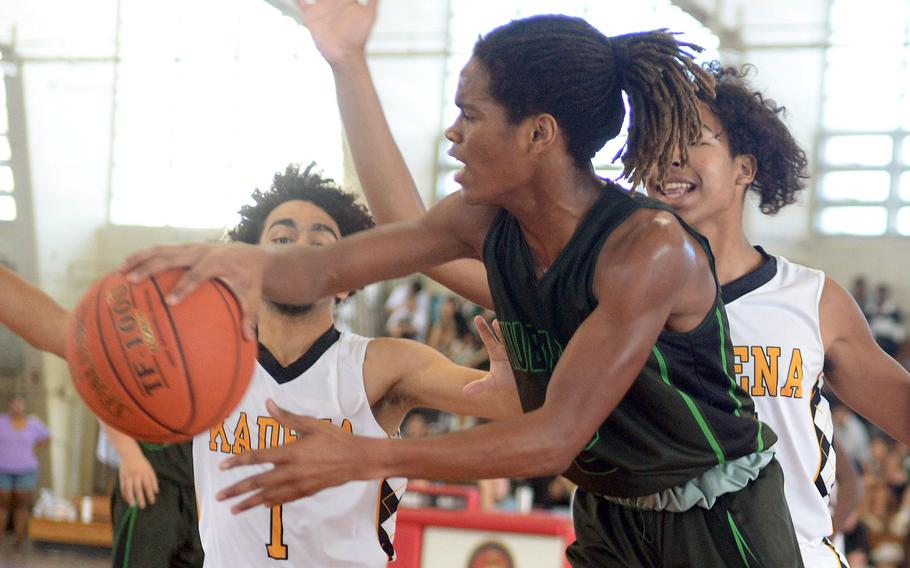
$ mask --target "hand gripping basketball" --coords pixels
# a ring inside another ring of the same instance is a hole
[[[256,338],[255,326],[261,299],[262,278],[266,254],[262,248],[241,243],[215,245],[203,244],[156,247],[135,253],[126,259],[120,269],[131,282],[138,282],[151,275],[173,268],[187,268],[186,272],[167,293],[166,300],[170,305],[175,305],[204,282],[211,279],[221,280],[231,289],[240,304],[243,320],[244,335],[251,340]]]

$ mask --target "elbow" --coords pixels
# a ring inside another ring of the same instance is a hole
[[[539,449],[539,453],[537,457],[542,471],[535,473],[534,476],[555,476],[564,473],[571,465],[577,453],[574,449],[574,445],[569,442],[570,438],[563,436],[560,431],[556,430],[545,436]]]

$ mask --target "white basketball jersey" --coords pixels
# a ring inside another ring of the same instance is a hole
[[[835,456],[831,445],[833,425],[828,403],[821,393],[823,382],[824,348],[819,327],[819,304],[825,281],[823,272],[792,263],[781,257],[771,257],[766,255],[766,262],[756,270],[724,286],[723,292],[734,349],[734,364],[738,380],[753,398],[759,419],[770,426],[777,434],[776,455],[785,475],[785,492],[798,540],[805,558],[808,550],[818,550],[829,557],[833,566],[839,566],[834,551],[822,541],[833,532],[828,500],[834,484]],[[816,557],[811,563],[804,558],[807,567],[820,565]]]
[[[219,502],[214,497],[218,491],[249,476],[270,469],[270,465],[252,465],[221,472],[219,465],[228,455],[286,443],[296,439],[295,433],[280,426],[266,411],[266,400],[271,398],[288,411],[324,420],[355,435],[387,438],[386,433],[375,420],[363,385],[363,366],[369,339],[345,332],[340,334],[333,328],[319,339],[309,351],[287,368],[281,367],[268,351],[260,346],[260,356],[250,385],[240,404],[218,427],[196,437],[193,444],[195,479],[200,517],[200,533],[207,567],[225,568],[267,566],[358,567],[385,567],[393,556],[392,543],[397,505],[404,491],[406,480],[402,478],[351,482],[324,490],[315,495],[268,509],[260,506],[236,515],[228,510],[237,500]]]

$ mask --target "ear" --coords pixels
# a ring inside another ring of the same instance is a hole
[[[335,301],[336,304],[340,303],[347,299],[350,295],[352,293],[348,292],[342,292],[344,293],[339,293],[334,295]]]
[[[754,155],[748,154],[742,154],[734,157],[734,165],[736,172],[735,185],[747,187],[753,182],[757,173],[757,161]]]
[[[551,114],[546,113],[542,113],[528,118],[530,131],[529,136],[529,148],[532,153],[541,153],[551,147],[559,138],[560,129],[556,120]]]

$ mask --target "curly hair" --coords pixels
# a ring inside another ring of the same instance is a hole
[[[697,107],[698,95],[713,97],[713,77],[694,62],[690,51],[702,51],[699,46],[677,41],[673,33],[662,30],[607,37],[583,19],[561,15],[540,15],[510,22],[477,39],[472,56],[482,63],[489,75],[489,91],[494,100],[504,106],[513,125],[536,112],[553,115],[567,139],[568,151],[579,168],[586,169],[597,151],[620,132],[625,114],[622,92],[627,94],[630,105],[629,138],[622,153],[623,175],[635,185],[655,170],[662,173],[668,171],[675,149],[685,158],[687,146],[699,139],[701,128]]]
[[[747,188],[760,196],[760,211],[765,214],[775,214],[784,206],[797,202],[796,193],[806,187],[808,161],[806,155],[785,124],[786,109],[752,88],[745,79],[754,68],[751,64],[738,69],[725,67],[717,60],[703,65],[714,76],[716,83],[714,99],[704,98],[704,102],[718,118],[727,136],[731,156],[753,155],[757,162],[757,170],[755,178]]]
[[[243,206],[239,212],[241,219],[238,225],[228,231],[227,236],[228,240],[254,244],[259,243],[265,221],[269,214],[278,206],[288,201],[297,200],[307,201],[323,209],[338,224],[342,237],[373,227],[374,223],[366,207],[356,201],[356,196],[339,189],[334,181],[315,170],[315,163],[311,162],[302,172],[297,164],[289,164],[283,173],[276,173],[270,189],[266,192],[256,189],[251,196],[255,204]]]

